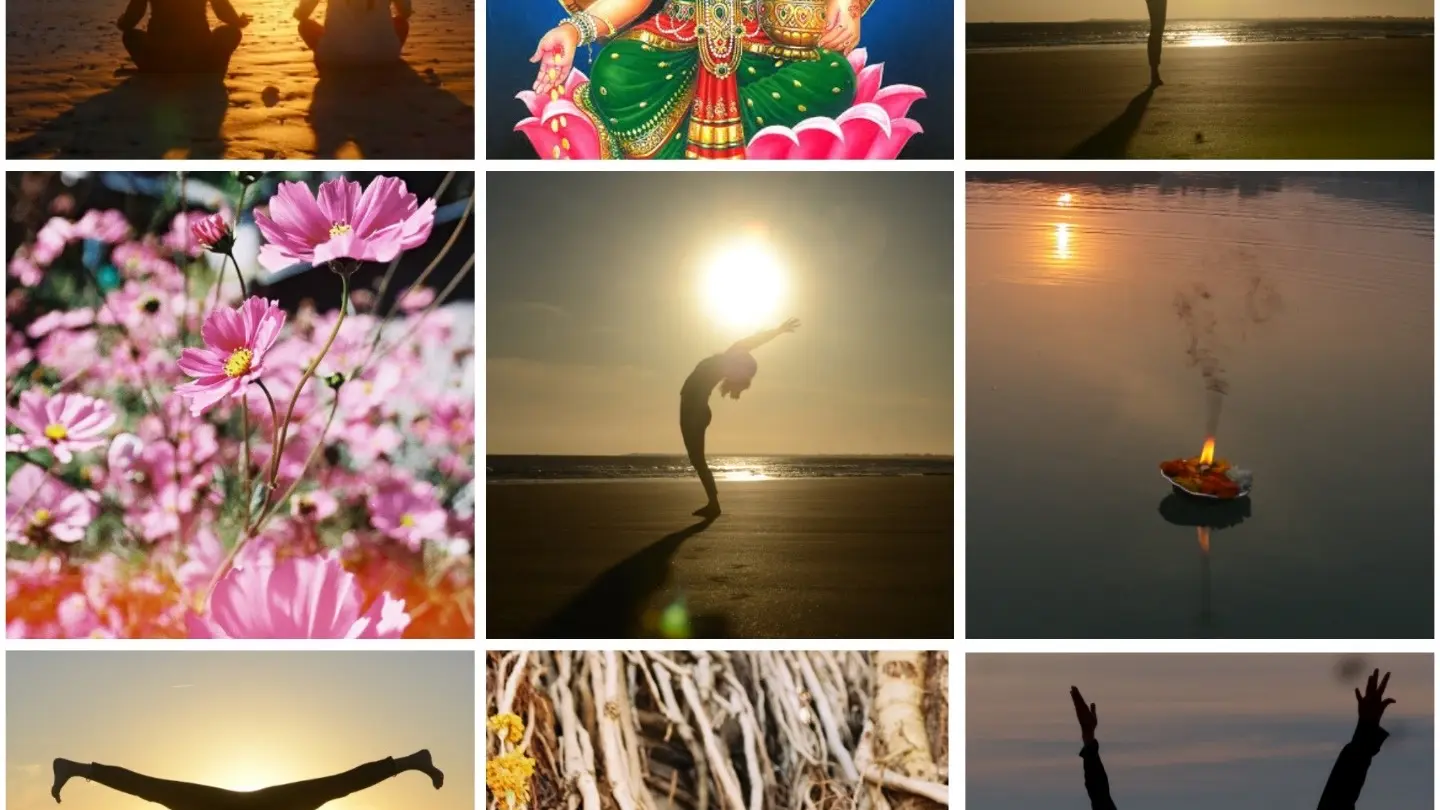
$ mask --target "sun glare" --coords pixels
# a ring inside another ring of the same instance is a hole
[[[1232,44],[1229,40],[1222,36],[1214,35],[1193,35],[1187,40],[1187,45],[1193,47],[1213,47],[1226,46]]]
[[[1065,223],[1057,223],[1055,226],[1054,236],[1055,240],[1055,258],[1062,261],[1070,260],[1071,256],[1071,229],[1069,224]]]
[[[775,253],[764,241],[753,238],[727,245],[718,251],[710,262],[704,280],[704,299],[713,317],[724,326],[738,328],[756,328],[776,319],[786,289],[785,274]]]

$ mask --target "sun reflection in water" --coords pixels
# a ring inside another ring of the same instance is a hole
[[[1054,227],[1055,247],[1055,258],[1061,261],[1068,261],[1071,257],[1071,226],[1067,223],[1056,223]]]
[[[1057,206],[1062,207],[1069,207],[1074,199],[1071,193],[1066,192],[1059,195],[1057,199]]]
[[[1214,47],[1227,46],[1232,44],[1229,40],[1222,36],[1216,35],[1193,35],[1188,38],[1186,45],[1193,47]]]

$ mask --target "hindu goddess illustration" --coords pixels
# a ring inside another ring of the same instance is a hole
[[[569,15],[543,36],[531,60],[540,66],[534,88],[519,95],[533,114],[519,125],[544,158],[663,159],[742,159],[748,157],[893,157],[919,126],[902,116],[923,90],[903,85],[880,89],[880,76],[864,74],[864,50],[858,51],[861,21],[872,0],[612,0],[560,0]],[[593,54],[592,75],[587,77],[573,66],[578,48]],[[846,131],[846,116],[858,123]]]

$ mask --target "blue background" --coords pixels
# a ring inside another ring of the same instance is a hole
[[[885,62],[884,84],[914,84],[925,90],[928,97],[915,103],[908,114],[925,129],[910,141],[901,154],[901,159],[952,159],[954,154],[954,62],[957,57],[955,38],[954,4],[943,0],[877,0],[863,19],[861,45],[869,50],[869,64]],[[528,113],[515,94],[532,86],[537,68],[528,62],[541,36],[566,15],[558,0],[494,0],[486,4],[486,157],[490,159],[533,159],[538,158],[526,138],[512,129]],[[577,67],[589,74],[587,53],[582,48],[576,60]]]

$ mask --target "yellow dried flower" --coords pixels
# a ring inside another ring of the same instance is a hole
[[[504,798],[508,810],[515,810],[528,804],[530,800],[529,787],[536,763],[534,759],[524,755],[518,749],[507,753],[493,757],[486,762],[486,783],[493,794]]]
[[[524,732],[524,724],[520,717],[512,713],[494,715],[487,721],[487,728],[496,733],[501,740],[517,745],[523,738]]]

